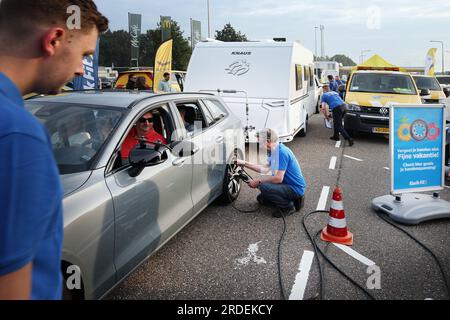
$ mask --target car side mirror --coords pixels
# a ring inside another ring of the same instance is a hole
[[[199,149],[199,148],[195,146],[195,144],[189,141],[183,140],[181,141],[176,141],[170,144],[172,154],[177,157],[188,157],[193,155],[200,150]]]
[[[427,96],[431,94],[431,91],[428,89],[422,89],[420,93],[420,96]]]
[[[129,155],[129,162],[131,165],[129,172],[130,177],[136,177],[142,172],[145,167],[154,166],[163,163],[168,159],[163,157],[163,152],[156,150],[154,146],[146,144],[148,145],[139,145],[132,149]]]

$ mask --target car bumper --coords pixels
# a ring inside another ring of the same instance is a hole
[[[344,126],[346,130],[358,132],[376,133],[383,134],[389,134],[389,116],[378,116],[347,112],[344,117]]]

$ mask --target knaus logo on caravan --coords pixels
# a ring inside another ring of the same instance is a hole
[[[250,68],[250,64],[245,60],[237,60],[231,64],[225,69],[228,73],[236,76],[240,76],[245,74],[249,72]]]
[[[249,51],[234,51],[230,54],[233,55],[250,55],[253,53]]]

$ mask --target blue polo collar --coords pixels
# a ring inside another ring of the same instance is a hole
[[[2,95],[7,98],[17,103],[23,104],[23,101],[22,96],[20,92],[14,83],[4,74],[0,72],[0,95]]]

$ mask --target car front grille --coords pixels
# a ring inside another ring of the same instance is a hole
[[[361,112],[362,114],[366,114],[380,116],[389,116],[389,108],[373,107],[361,107]],[[381,113],[381,110],[384,109],[385,113]]]

